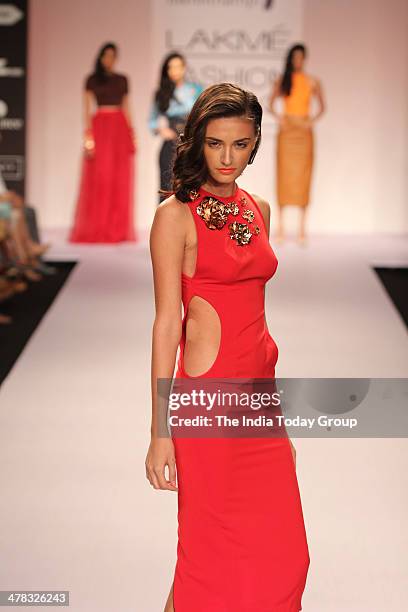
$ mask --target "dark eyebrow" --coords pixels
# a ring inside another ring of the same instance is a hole
[[[204,137],[209,140],[210,140],[222,143],[223,141],[214,137],[208,136]],[[233,142],[241,142],[246,140],[250,140],[250,138],[248,137],[245,137],[238,139]]]

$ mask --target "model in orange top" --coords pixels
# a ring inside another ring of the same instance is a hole
[[[304,72],[304,64],[306,56],[306,49],[304,45],[298,43],[290,49],[287,55],[284,72],[275,81],[269,104],[269,110],[277,118],[279,125],[277,137],[277,199],[279,215],[276,240],[282,242],[285,236],[283,221],[283,207],[287,205],[297,205],[301,211],[298,241],[302,245],[306,242],[305,225],[306,209],[309,203],[310,188],[314,156],[314,146],[313,125],[326,109],[320,81]],[[275,111],[275,102],[277,98],[283,98],[283,112],[279,113]],[[316,114],[311,115],[311,103],[313,98],[317,100],[318,108]]]

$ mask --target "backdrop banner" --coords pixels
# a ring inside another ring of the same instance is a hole
[[[27,54],[27,0],[9,0],[8,2],[0,1],[0,170],[3,178],[8,188],[14,190],[24,196],[25,186],[25,135],[26,113],[26,76]]]
[[[164,55],[174,50],[184,54],[188,63],[188,79],[201,82],[205,86],[218,82],[231,82],[255,93],[264,109],[263,130],[263,142],[254,167],[245,171],[245,184],[266,197],[271,197],[275,181],[274,148],[275,122],[267,107],[273,81],[282,70],[285,56],[290,45],[302,40],[303,24],[303,0],[153,0],[153,56],[159,73],[159,67]]]

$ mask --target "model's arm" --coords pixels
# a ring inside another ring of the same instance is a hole
[[[132,118],[130,110],[129,98],[129,94],[127,93],[123,96],[122,101],[122,109],[126,118],[132,137],[135,149],[137,148],[137,144],[136,133],[133,126]]]
[[[153,101],[151,106],[150,111],[148,122],[148,126],[150,130],[153,134],[158,135],[160,130],[159,129],[159,112],[156,101]]]
[[[275,107],[274,109],[275,102],[281,95],[280,86],[281,88],[281,77],[278,77],[274,82],[271,94],[269,101],[268,109],[275,118],[280,122],[281,116],[280,114],[276,112]]]
[[[326,110],[326,104],[321,83],[318,79],[314,79],[314,94],[317,100],[318,104],[318,108],[317,112],[311,119],[314,123]]]
[[[129,95],[128,93],[123,96],[122,100],[122,104],[121,104],[123,112],[126,118],[128,125],[131,130],[133,130],[133,126],[129,102]]]
[[[132,118],[130,110],[129,97],[129,86],[127,77],[123,76],[122,78],[123,82],[123,95],[121,105],[122,109],[127,121],[130,130],[133,132],[133,125]]]
[[[146,460],[146,476],[155,489],[177,490],[176,481],[174,445],[170,436],[164,437],[163,429],[166,415],[163,414],[163,402],[158,407],[157,378],[173,379],[176,355],[182,332],[181,293],[181,275],[185,244],[185,212],[182,203],[172,196],[157,207],[150,235],[150,248],[153,271],[155,306],[155,315],[152,338],[151,381],[152,409],[151,440]],[[169,470],[169,481],[165,476],[166,464]]]
[[[153,102],[150,112],[148,123],[149,128],[152,133],[156,135],[160,135],[164,140],[175,140],[178,136],[174,130],[167,126],[161,125],[160,121],[164,116],[160,114],[156,103]]]
[[[92,132],[92,110],[94,102],[94,95],[92,91],[85,89],[83,96],[83,115],[84,133],[83,144],[85,151],[88,155],[92,155],[94,151],[95,144]]]
[[[85,90],[83,97],[83,117],[84,127],[85,131],[91,131],[92,127],[92,111],[94,100],[94,94],[89,90]]]

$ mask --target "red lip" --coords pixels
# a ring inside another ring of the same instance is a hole
[[[222,173],[231,173],[235,171],[237,169],[235,168],[217,168],[218,171]]]

